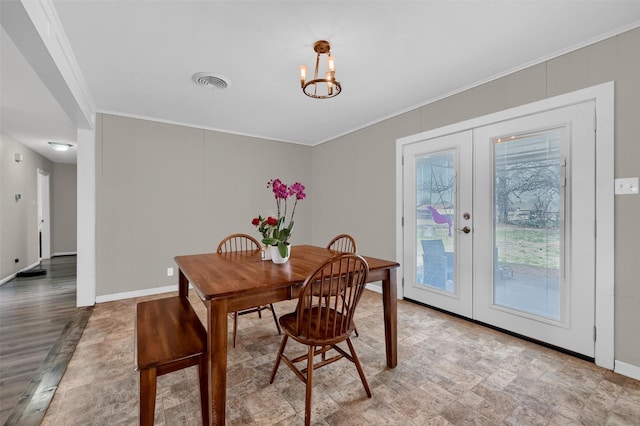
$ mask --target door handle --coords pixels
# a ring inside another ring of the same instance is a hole
[[[462,228],[457,228],[457,230],[463,232],[463,233],[467,234],[471,232],[471,230],[469,226],[465,226]]]

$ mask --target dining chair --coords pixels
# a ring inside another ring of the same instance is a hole
[[[357,248],[355,240],[353,237],[347,234],[341,234],[336,236],[328,243],[327,248],[332,250],[349,253],[357,253]]]
[[[219,244],[217,248],[217,253],[222,253],[244,251],[260,251],[262,247],[259,241],[250,235],[238,233],[225,237]],[[281,334],[281,329],[272,303],[268,305],[263,305],[239,311],[235,311],[230,315],[233,315],[233,346],[235,349],[236,343],[238,316],[247,314],[257,312],[260,318],[262,317],[262,311],[266,309],[270,309],[279,334]]]
[[[354,238],[347,234],[340,234],[336,236],[328,243],[327,248],[332,250],[349,253],[357,253],[357,246]],[[357,338],[359,335],[357,328],[354,324],[354,332]]]
[[[371,392],[351,339],[354,328],[353,317],[364,288],[369,270],[367,262],[359,255],[346,253],[334,256],[320,265],[304,281],[295,311],[281,316],[279,321],[284,334],[269,382],[273,383],[281,361],[288,365],[299,379],[306,384],[305,407],[305,425],[311,425],[311,407],[314,370],[344,358],[354,363],[366,393],[370,399]],[[296,357],[290,357],[284,353],[289,338],[307,347],[307,353]],[[314,357],[333,351],[326,355],[334,355],[329,358],[324,357],[314,364]],[[347,341],[348,352],[337,344]],[[298,368],[295,364],[306,361],[304,368]]]

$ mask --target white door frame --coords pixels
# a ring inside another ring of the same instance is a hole
[[[51,248],[50,195],[50,185],[49,172],[38,168],[37,171],[37,212],[38,210],[37,219],[37,227],[39,239],[38,244],[39,249],[38,260],[47,259],[51,258]]]
[[[402,154],[404,145],[452,133],[458,132],[540,112],[591,100],[595,100],[597,123],[596,146],[596,179],[595,183],[596,199],[596,257],[595,324],[597,331],[597,339],[595,343],[595,364],[614,370],[614,224],[611,219],[614,215],[614,81],[495,113],[398,139],[396,143],[396,235],[396,259],[403,259],[402,200],[403,190]],[[404,270],[402,264],[398,271],[401,284],[404,276]],[[402,284],[398,288],[398,297],[403,298]]]

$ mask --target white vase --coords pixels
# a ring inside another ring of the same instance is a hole
[[[270,260],[271,260],[271,251],[270,246],[262,246],[261,253],[262,259],[263,261]]]
[[[286,257],[282,257],[278,249],[278,246],[270,246],[271,254],[271,259],[273,263],[279,264],[286,263],[288,260],[290,255],[291,249],[291,245],[287,243],[287,253]]]

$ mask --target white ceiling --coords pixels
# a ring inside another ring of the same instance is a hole
[[[613,0],[409,1],[212,1],[52,0],[97,110],[297,143],[315,145],[424,104],[632,28],[640,26],[640,0],[626,1]],[[44,87],[3,31],[2,36],[2,131],[20,139],[71,141],[76,133],[73,122],[57,107]],[[333,99],[317,100],[304,96],[299,86],[298,67],[303,63],[311,68],[315,57],[312,46],[317,39],[329,40],[337,63],[336,77],[342,84],[343,92]],[[225,90],[199,87],[191,79],[196,72],[211,72],[226,78],[231,85]]]

